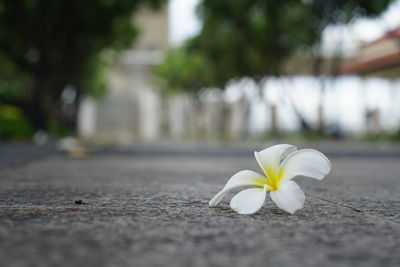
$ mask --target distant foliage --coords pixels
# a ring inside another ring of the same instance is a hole
[[[198,13],[203,25],[201,32],[186,44],[180,56],[185,54],[189,57],[194,54],[203,58],[204,68],[213,70],[213,85],[223,88],[229,80],[247,76],[259,81],[267,75],[277,76],[281,75],[283,62],[295,52],[301,50],[312,50],[320,40],[322,31],[327,25],[347,23],[358,17],[376,15],[383,11],[391,1],[387,0],[358,1],[352,0],[217,0],[202,0],[198,7]],[[181,87],[191,91],[191,87],[186,87],[188,80],[182,79],[181,85],[176,85],[177,77],[183,70],[175,70],[175,75],[164,76],[175,87]],[[172,61],[168,56],[164,64],[168,65]]]
[[[20,109],[14,106],[0,105],[0,141],[4,139],[11,140],[25,139],[34,133],[32,128],[28,122],[24,117]]]
[[[161,86],[169,93],[175,93],[185,91],[193,93],[196,93],[203,88],[209,86],[213,86],[215,78],[214,76],[215,72],[212,68],[212,66],[202,54],[196,51],[190,52],[182,48],[178,48],[168,51],[162,64],[156,67],[155,73],[158,77],[158,80]]]

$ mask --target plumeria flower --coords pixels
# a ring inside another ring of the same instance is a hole
[[[321,181],[331,170],[331,164],[328,158],[319,151],[311,149],[305,149],[299,150],[294,146],[286,144],[280,144],[265,149],[259,152],[254,152],[255,157],[265,176],[253,171],[248,170],[244,170],[237,173],[230,178],[222,190],[216,194],[214,198],[210,200],[209,206],[213,207],[219,204],[223,198],[225,194],[234,189],[245,186],[253,187],[240,192],[233,197],[230,202],[230,207],[240,214],[252,214],[258,211],[262,207],[268,190],[270,193],[270,197],[280,209],[292,214],[303,207],[305,196],[298,184],[291,180],[298,175],[310,177]]]

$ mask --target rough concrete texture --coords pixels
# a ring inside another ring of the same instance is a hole
[[[296,179],[307,195],[305,208],[292,215],[279,211],[269,198],[263,208],[255,215],[238,215],[229,208],[230,194],[217,208],[209,208],[207,203],[233,173],[243,169],[259,170],[252,154],[252,147],[243,147],[232,149],[202,147],[196,155],[196,148],[191,147],[185,152],[168,153],[168,145],[157,152],[157,147],[143,147],[123,151],[111,150],[95,153],[84,159],[71,159],[59,154],[53,154],[14,166],[7,166],[0,169],[0,266],[212,266],[400,266],[400,158],[396,147],[380,151],[373,149],[360,150],[360,156],[353,155],[347,146],[320,146],[328,155],[332,153],[333,170],[325,180],[318,181],[301,177]],[[75,204],[75,200],[82,200],[84,204]]]

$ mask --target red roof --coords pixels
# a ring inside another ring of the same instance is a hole
[[[395,29],[388,32],[383,36],[382,37],[375,40],[369,43],[364,44],[362,47],[368,47],[384,41],[388,39],[393,39],[400,38],[400,26],[396,28]]]
[[[400,66],[400,26],[387,33],[382,37],[376,40],[361,46],[358,53],[356,57],[350,60],[345,61],[339,68],[339,73],[344,74],[359,74],[371,72],[380,70],[388,68],[395,66]]]

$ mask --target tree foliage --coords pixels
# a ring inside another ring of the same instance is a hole
[[[164,0],[97,0],[93,1],[71,0],[0,0],[0,82],[14,84],[14,91],[22,91],[17,93],[2,94],[0,89],[0,103],[17,105],[22,108],[27,116],[33,123],[35,128],[44,129],[48,128],[49,121],[63,121],[63,114],[60,97],[64,89],[69,85],[76,89],[76,107],[82,94],[93,93],[97,94],[101,93],[102,81],[99,77],[102,72],[101,52],[105,49],[119,50],[129,47],[138,35],[138,31],[133,24],[132,14],[144,5],[158,8]],[[22,96],[15,99],[12,94]],[[72,123],[76,122],[73,117]]]
[[[199,34],[189,42],[189,50],[200,51],[211,64],[217,78],[218,84],[223,84],[234,78],[249,76],[259,81],[267,75],[280,75],[282,71],[283,61],[300,49],[306,48],[310,49],[320,40],[323,29],[328,25],[338,23],[346,23],[357,17],[364,16],[372,16],[380,13],[386,8],[390,0],[357,1],[353,0],[223,0],[216,1],[211,0],[203,0],[198,7],[198,12],[204,27]]]
[[[176,48],[170,50],[167,52],[163,62],[155,68],[155,73],[159,80],[160,85],[170,93],[175,93],[184,91],[194,93],[196,93],[203,88],[209,86],[213,86],[215,78],[214,75],[215,71],[211,67],[211,66],[202,55],[202,54],[196,51],[189,52],[184,48]]]
[[[376,15],[383,11],[391,1],[385,0],[360,1],[354,0],[202,0],[198,7],[198,14],[202,23],[202,28],[199,34],[187,42],[178,52],[170,53],[166,58],[158,74],[164,79],[163,87],[193,92],[194,87],[197,91],[205,87],[218,87],[223,89],[230,80],[251,77],[256,81],[262,95],[261,84],[265,76],[281,76],[284,64],[295,52],[304,51],[312,51],[320,41],[323,30],[329,25],[336,24],[345,24],[357,18]],[[292,102],[292,104],[304,130],[311,128]],[[315,54],[316,63],[321,61],[320,55]],[[319,64],[315,64],[314,69],[318,69]],[[196,57],[196,64],[192,62]]]

